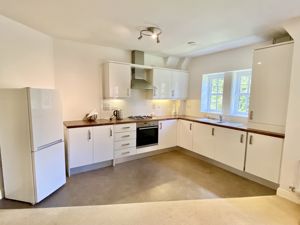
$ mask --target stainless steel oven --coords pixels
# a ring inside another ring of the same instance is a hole
[[[157,145],[158,143],[158,121],[151,121],[149,122],[138,122],[137,125],[137,137],[136,144],[137,148],[144,147],[152,145]]]

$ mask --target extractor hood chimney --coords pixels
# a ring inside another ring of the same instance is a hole
[[[132,68],[132,73],[131,88],[134,89],[142,89],[146,90],[153,89],[153,87],[151,83],[147,80],[147,74],[145,69],[139,68]],[[131,58],[132,64],[144,65],[144,52],[135,50],[131,52]]]

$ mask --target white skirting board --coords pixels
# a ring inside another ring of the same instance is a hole
[[[300,204],[300,195],[297,194],[292,192],[279,187],[277,190],[277,195],[281,197],[291,201],[295,203]]]

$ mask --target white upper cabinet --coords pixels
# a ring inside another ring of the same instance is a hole
[[[185,99],[187,98],[188,90],[188,73],[185,71],[168,69],[160,68],[154,68],[152,72],[153,90],[153,98],[158,99]]]
[[[214,159],[215,155],[215,147],[216,149],[215,136],[214,138],[216,128],[213,126],[198,123],[194,123],[193,136],[193,151],[202,155],[206,157]]]
[[[291,67],[293,48],[293,43],[288,43],[286,44],[281,44],[271,47],[262,48],[254,51],[253,68],[249,113],[249,117],[250,127],[253,123],[262,124],[284,127],[285,126],[288,100],[290,79]]]
[[[174,70],[172,71],[171,90],[171,95],[172,99],[186,99],[188,94],[188,73],[185,71]]]
[[[94,156],[94,163],[102,162],[110,160],[114,159],[113,158],[113,126],[96,126],[98,127],[93,127],[93,137],[94,139],[93,146],[94,152],[93,150]]]
[[[265,179],[271,181],[275,183],[279,183],[279,178],[281,162],[281,158],[283,145],[283,138],[272,137],[258,134],[249,133],[248,136],[247,154],[246,159],[246,164],[245,171],[249,173]]]
[[[170,99],[171,97],[171,86],[172,70],[167,69],[155,68],[154,68],[152,72],[153,92],[153,98],[158,99]]]
[[[234,130],[225,128],[217,127],[215,134],[216,139],[215,160],[216,160],[231,167],[241,170],[245,169],[244,168],[244,164],[246,147],[246,143],[247,133],[242,131]]]
[[[179,120],[178,123],[177,139],[179,143],[178,142],[178,146],[189,150],[193,150],[193,127],[194,123],[189,121],[183,120]]]
[[[176,137],[177,133],[177,120],[166,120],[162,121],[159,121],[159,147],[160,149],[173,147],[177,145],[177,139]]]
[[[104,97],[107,98],[126,98],[130,97],[131,83],[131,66],[130,64],[126,64],[111,62],[104,64]]]

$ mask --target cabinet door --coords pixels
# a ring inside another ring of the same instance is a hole
[[[215,139],[215,127],[209,125],[197,123],[194,124],[193,135],[193,151],[202,155],[209,158],[214,158],[215,152],[215,144],[216,146]]]
[[[177,133],[178,135],[177,139],[179,142],[179,146],[186,149],[191,150],[193,149],[193,123],[188,121],[183,120],[179,120],[178,126],[178,130],[179,129]]]
[[[279,175],[280,171],[281,159],[283,144],[283,139],[262,135],[250,133],[248,135],[248,140],[246,160],[246,166],[245,171],[252,174],[265,179],[271,181],[275,183],[279,183]]]
[[[245,132],[230,129],[226,128],[217,127],[215,133],[216,143],[215,156],[215,160],[237,169],[242,170],[244,169],[244,165],[246,145],[246,137],[247,133]]]
[[[113,126],[96,126],[98,127],[93,127],[93,136],[94,140],[93,147],[94,163],[96,163],[111,160],[113,159]]]
[[[253,66],[253,70],[249,111],[250,113],[249,120],[254,123],[261,123],[280,126],[285,126],[288,100],[292,56],[293,48],[293,44],[285,44],[283,45],[256,50],[254,53]]]
[[[173,99],[186,99],[188,94],[188,73],[184,71],[178,71],[174,70],[172,73],[171,86],[171,94]]]
[[[68,151],[69,163],[69,167],[72,168],[78,167],[91,164],[93,163],[93,139],[92,135],[93,135],[91,126],[87,128],[73,128],[68,130]]]
[[[164,121],[160,121],[159,124],[159,147],[160,149],[173,147],[177,145],[177,137],[176,139],[177,131],[177,120],[166,120]]]
[[[172,71],[167,69],[153,69],[153,98],[162,99],[170,99],[171,97],[171,81]]]
[[[125,64],[111,63],[106,64],[106,68],[105,79],[109,82],[105,82],[105,88],[107,89],[106,93],[106,97],[113,98],[123,98],[130,97],[131,79],[131,69],[130,65]]]

